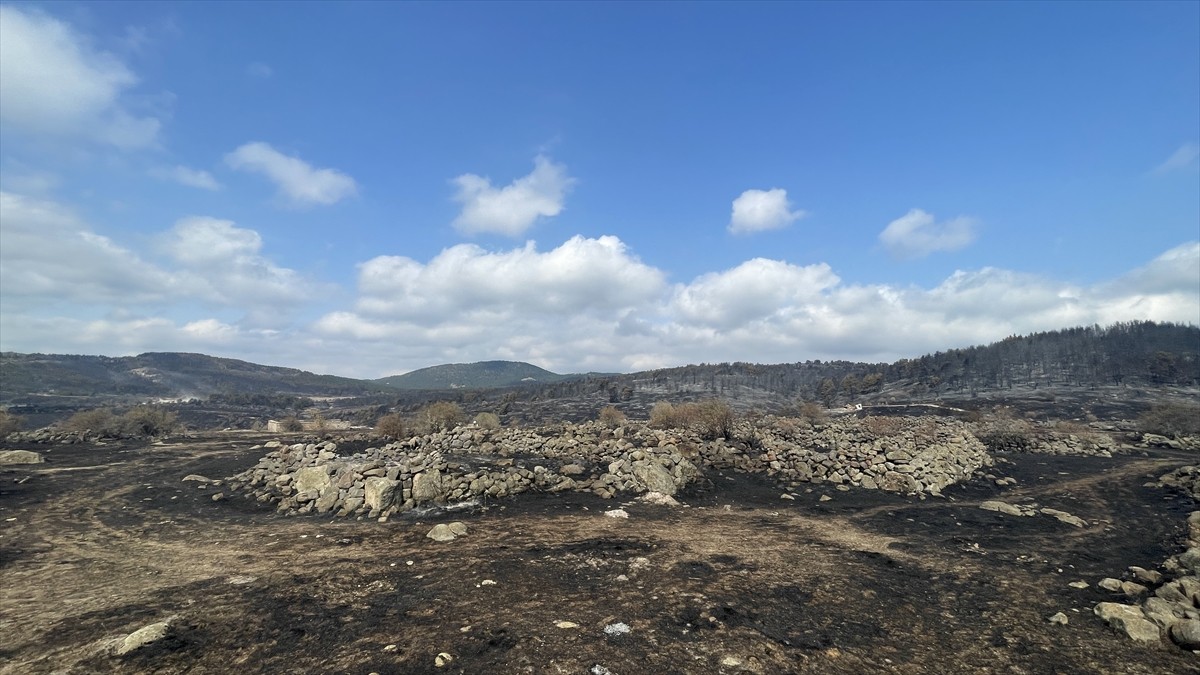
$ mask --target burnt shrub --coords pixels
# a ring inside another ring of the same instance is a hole
[[[1172,437],[1200,435],[1200,405],[1179,403],[1162,403],[1154,406],[1137,420],[1137,429],[1143,433],[1149,433]]]

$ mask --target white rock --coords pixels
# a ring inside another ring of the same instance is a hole
[[[612,635],[614,636],[627,634],[631,632],[631,628],[626,624],[622,622],[618,622],[616,623],[605,625],[604,632],[608,635]]]

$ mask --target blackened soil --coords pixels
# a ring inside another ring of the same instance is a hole
[[[223,479],[257,462],[261,438],[230,434],[157,445],[52,446],[44,464],[0,470],[0,673],[230,673],[585,673],[598,664],[614,673],[986,673],[1199,672],[1197,657],[1167,644],[1143,646],[1115,634],[1090,613],[1096,601],[1118,600],[1094,585],[1102,576],[1121,576],[1128,564],[1153,567],[1182,546],[1186,515],[1196,505],[1181,493],[1143,485],[1191,458],[1169,453],[1103,459],[1014,455],[1002,457],[992,473],[1018,481],[1008,488],[982,478],[925,500],[865,490],[838,491],[831,486],[780,487],[764,477],[709,470],[707,483],[681,498],[686,507],[664,507],[578,494],[533,494],[450,513],[434,511],[379,522],[317,517],[290,517],[220,486],[181,481],[188,473]],[[172,637],[122,657],[112,655],[112,644],[138,627],[175,616]],[[1013,517],[977,508],[986,499],[1067,511],[1089,522],[1079,529],[1046,515]],[[465,521],[469,535],[439,544],[423,536],[434,522]],[[1058,610],[1070,616],[1066,627],[1046,622]],[[628,519],[605,517],[615,507],[628,511]],[[1078,579],[1091,584],[1080,591],[1066,585]],[[438,668],[439,652],[453,659]]]

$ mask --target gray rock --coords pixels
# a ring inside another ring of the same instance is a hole
[[[1145,617],[1140,607],[1117,603],[1101,602],[1096,605],[1094,613],[1116,630],[1123,632],[1129,637],[1136,641],[1149,642],[1158,641],[1160,637],[1159,629],[1157,625]]]
[[[1132,597],[1148,593],[1149,589],[1145,586],[1131,581],[1122,581],[1120,589],[1125,595]]]
[[[4,450],[0,452],[0,465],[25,464],[30,464],[43,463],[44,459],[40,453],[24,450]]]
[[[1200,650],[1200,620],[1190,619],[1176,622],[1169,627],[1169,637],[1177,644],[1186,649],[1193,650]]]
[[[315,491],[319,493],[325,492],[331,485],[331,480],[325,466],[314,466],[299,469],[294,473],[293,483],[297,491],[302,492]]]
[[[466,536],[467,530],[465,524],[459,522],[436,524],[426,535],[429,538],[440,542],[444,542],[453,540],[460,536]]]
[[[1019,508],[1005,502],[992,500],[982,502],[979,507],[984,510],[994,511],[1015,516],[1022,516],[1023,514]]]
[[[633,474],[644,486],[649,492],[657,492],[665,495],[672,496],[677,492],[678,486],[674,478],[669,471],[654,461],[643,461],[633,465]]]
[[[1184,618],[1182,606],[1157,597],[1152,597],[1143,602],[1142,609],[1144,614],[1162,629],[1166,630],[1174,623]]]
[[[1122,581],[1114,578],[1103,578],[1098,584],[1099,587],[1105,590],[1116,592],[1120,592],[1122,589]]]
[[[1062,522],[1078,527],[1084,527],[1088,524],[1085,520],[1066,512],[1050,508],[1042,508],[1041,513],[1045,515],[1049,515]]]
[[[328,490],[316,500],[315,504],[316,510],[320,513],[325,513],[335,509],[339,498],[337,490]]]
[[[1154,570],[1150,570],[1137,566],[1130,566],[1128,569],[1135,579],[1141,582],[1151,584],[1159,584],[1162,580],[1162,574]]]
[[[117,647],[115,651],[117,655],[124,655],[148,645],[166,638],[171,635],[173,618],[162,622],[151,624],[137,630],[125,637]]]
[[[383,510],[394,505],[398,492],[399,482],[382,477],[371,477],[366,480],[364,491],[364,500],[369,509],[377,510]]]
[[[1060,625],[1066,625],[1070,622],[1066,614],[1060,611],[1053,615],[1047,618],[1050,623]]]
[[[440,472],[433,470],[416,474],[413,479],[412,498],[416,503],[435,502],[443,500],[445,496],[445,490]]]
[[[1194,574],[1200,574],[1200,547],[1193,547],[1178,556],[1179,564]]]

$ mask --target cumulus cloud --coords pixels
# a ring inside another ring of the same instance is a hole
[[[698,362],[730,361],[789,362],[816,358],[888,361],[957,346],[985,343],[1013,334],[1134,319],[1195,322],[1200,315],[1199,268],[1200,244],[1187,244],[1168,251],[1137,270],[1102,284],[1079,286],[1047,277],[994,268],[958,271],[933,287],[846,284],[827,264],[800,266],[781,260],[755,259],[681,283],[666,285],[663,273],[636,260],[614,237],[606,241],[575,238],[558,249],[540,253],[533,246],[497,253],[466,245],[447,250],[426,263],[399,257],[378,257],[359,267],[359,299],[353,309],[329,312],[314,324],[312,334],[335,343],[360,342],[381,361],[375,375],[442,362],[506,358],[531,361],[553,369],[634,370]],[[551,285],[566,289],[552,298],[541,298],[541,289]]]
[[[107,307],[117,309],[152,305],[162,307],[196,302],[253,312],[260,317],[268,307],[279,322],[286,314],[285,310],[324,292],[324,288],[301,277],[296,271],[277,266],[261,254],[262,240],[256,231],[235,227],[233,222],[203,217],[184,218],[161,237],[162,249],[172,261],[169,269],[93,230],[66,207],[54,202],[0,191],[0,219],[4,224],[3,245],[0,249],[0,281],[6,306],[86,306],[91,311]]]
[[[663,271],[643,262],[617,237],[574,237],[544,251],[532,243],[494,252],[469,243],[451,247],[426,260],[384,255],[361,263],[352,304],[327,304],[337,297],[266,257],[262,236],[225,219],[186,217],[158,237],[160,264],[96,232],[66,208],[49,201],[0,192],[4,245],[0,249],[0,348],[21,351],[60,351],[107,354],[176,349],[200,351],[341,374],[374,377],[438,363],[496,359],[527,360],[555,370],[637,370],[695,362],[746,361],[772,363],[819,359],[885,361],[1037,331],[1137,319],[1194,323],[1200,321],[1200,241],[1183,243],[1130,270],[1100,283],[1080,284],[997,268],[958,270],[933,286],[848,283],[827,264],[797,265],[781,259],[758,258],[671,284]],[[276,317],[301,308],[320,317],[306,326]]]
[[[440,320],[468,315],[509,317],[517,314],[563,316],[592,311],[611,311],[655,299],[665,286],[664,273],[637,260],[617,237],[607,236],[592,239],[576,236],[551,251],[539,252],[533,242],[509,251],[492,252],[468,243],[446,249],[425,264],[404,257],[380,256],[362,264],[359,273],[359,287],[362,294],[356,309],[374,317]]]
[[[453,199],[462,204],[462,210],[452,225],[461,232],[469,234],[490,233],[519,236],[531,227],[539,217],[554,217],[562,211],[566,195],[576,181],[568,176],[564,165],[554,163],[540,154],[535,160],[535,166],[532,172],[502,188],[493,187],[489,178],[466,173],[453,180],[458,189]]]
[[[231,168],[261,174],[276,184],[282,195],[295,206],[331,205],[357,193],[357,184],[350,176],[334,169],[317,169],[300,159],[281,153],[265,142],[249,142],[225,156],[225,161]]]
[[[732,214],[728,229],[731,233],[741,234],[781,228],[807,215],[803,210],[792,210],[792,204],[788,201],[786,190],[778,188],[764,191],[755,189],[746,190],[732,202]]]
[[[108,238],[94,232],[68,209],[54,202],[0,191],[0,219],[3,223],[3,244],[0,248],[0,285],[3,290],[5,303],[34,304],[73,302],[82,303],[159,302],[176,289],[175,278]]]
[[[235,304],[249,309],[269,306],[278,308],[299,302],[319,292],[319,288],[301,277],[295,270],[279,267],[261,255],[262,239],[256,231],[238,227],[231,221],[207,217],[189,217],[180,220],[164,237],[164,249],[178,265],[180,278],[186,279],[193,292],[210,301],[225,304]]]
[[[1174,171],[1182,170],[1194,165],[1200,156],[1200,144],[1189,142],[1182,145],[1169,157],[1163,162],[1155,168],[1153,172],[1160,175]]]
[[[136,85],[139,79],[123,62],[111,53],[95,49],[87,38],[70,26],[35,9],[27,10],[5,5],[0,7],[0,121],[6,126],[34,135],[83,138],[125,149],[144,147],[155,144],[161,125],[154,117],[139,117],[128,110],[123,94]]]
[[[958,250],[967,246],[975,239],[977,225],[974,219],[962,216],[946,221],[936,222],[934,216],[920,209],[912,209],[905,215],[891,222],[879,235],[879,240],[894,257],[902,259],[914,259],[923,257],[933,252]]]
[[[797,311],[809,303],[820,298],[822,291],[836,286],[840,280],[826,263],[800,267],[782,261],[755,258],[727,271],[702,275],[688,284],[678,287],[671,302],[671,309],[678,319],[691,324],[721,329],[729,329]]]
[[[190,187],[214,191],[218,190],[222,187],[210,173],[203,170],[193,169],[180,165],[172,167],[161,167],[151,170],[151,175],[158,179],[172,181]]]

